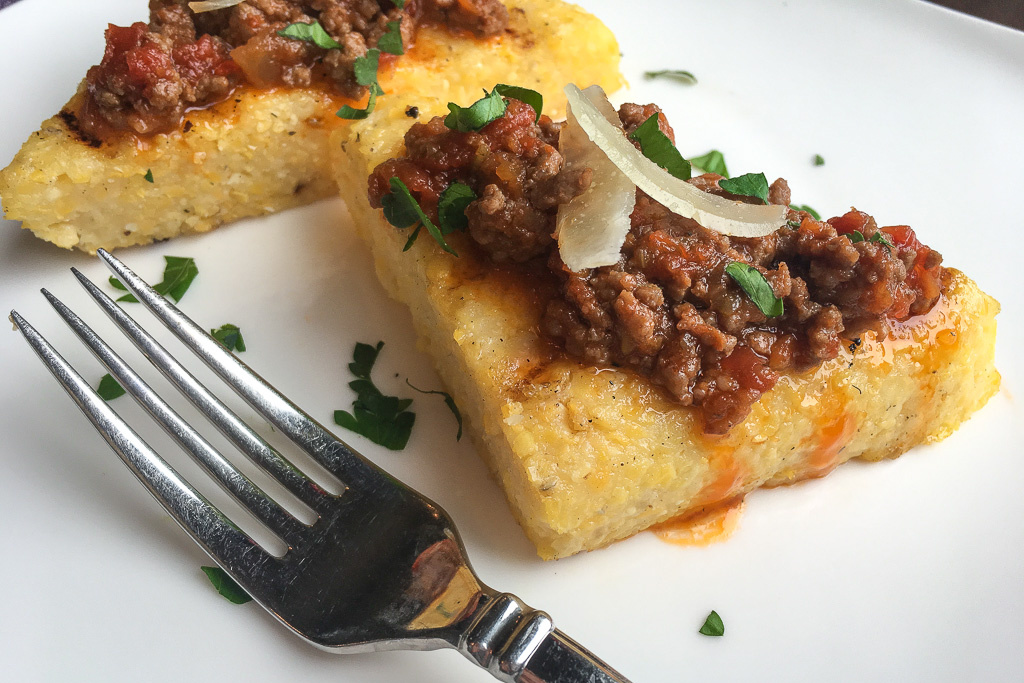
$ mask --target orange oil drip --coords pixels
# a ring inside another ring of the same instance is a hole
[[[705,546],[727,540],[737,528],[744,504],[743,497],[737,497],[725,502],[651,526],[651,531],[662,541],[676,545],[687,546]]]

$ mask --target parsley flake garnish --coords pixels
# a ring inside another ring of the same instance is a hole
[[[404,55],[404,49],[400,27],[400,20],[386,22],[387,32],[378,39],[377,47],[382,51],[394,55]]]
[[[405,3],[406,0],[392,0],[393,5],[397,8],[400,9],[404,9]]]
[[[484,91],[485,95],[468,107],[462,107],[450,101],[447,106],[450,112],[445,118],[444,123],[447,128],[461,132],[469,132],[478,131],[488,124],[500,117],[506,112],[507,104],[496,88],[490,92]]]
[[[108,373],[102,377],[96,390],[100,397],[105,401],[110,401],[124,395],[127,391]]]
[[[391,192],[381,198],[384,216],[392,226],[401,229],[407,228],[418,223],[419,225],[410,237],[403,250],[409,250],[419,233],[420,227],[426,227],[429,233],[442,248],[453,255],[458,256],[457,252],[446,242],[441,230],[434,224],[422,209],[405,184],[398,177],[391,177],[390,182]]]
[[[815,154],[813,158],[813,162],[815,166],[824,166],[825,162],[824,158],[819,154]]]
[[[144,176],[144,180],[145,180],[151,184],[155,182],[153,174],[151,169],[147,169],[147,171],[145,175]]]
[[[534,90],[523,87],[504,84],[496,84],[493,91],[498,93],[504,97],[519,100],[530,106],[534,109],[536,115],[535,120],[539,120],[543,109],[543,98],[542,94]]]
[[[730,263],[725,267],[725,271],[744,291],[759,310],[767,317],[777,317],[784,314],[783,300],[775,296],[774,292],[770,284],[763,274],[753,266],[742,262],[735,261]]]
[[[733,178],[725,178],[719,182],[719,187],[727,192],[735,195],[755,197],[761,200],[764,204],[768,204],[769,185],[765,176],[763,173],[749,173]]]
[[[239,327],[228,322],[217,329],[211,329],[210,334],[230,351],[234,351],[243,352],[247,350]]]
[[[236,605],[244,604],[251,601],[252,597],[227,574],[221,567],[201,566],[201,568],[220,595]]]
[[[199,272],[194,260],[190,257],[183,257],[165,256],[165,267],[162,280],[152,288],[162,295],[170,297],[176,304],[180,301]],[[122,284],[117,278],[111,276],[108,281],[114,288],[123,291],[128,291],[127,287]],[[120,302],[137,303],[137,298],[131,294],[126,294],[116,300]]]
[[[460,441],[463,434],[463,419],[460,411],[451,395],[447,392],[441,391],[422,390],[413,385],[407,378],[406,383],[413,389],[422,394],[430,394],[443,396],[445,404],[453,414],[457,422],[458,428],[456,439]]]
[[[645,71],[644,75],[646,79],[663,78],[667,78],[689,84],[697,84],[697,79],[691,72],[684,70],[658,70],[656,71]]]
[[[381,341],[375,346],[357,342],[353,355],[353,362],[349,364],[350,371],[358,378],[348,384],[358,395],[352,406],[352,413],[341,410],[334,411],[334,420],[336,424],[361,435],[390,450],[402,450],[408,442],[415,420],[415,414],[407,410],[413,399],[400,399],[395,396],[384,395],[372,382],[370,373],[385,342]]]
[[[881,244],[890,252],[895,248],[895,245],[885,237],[881,230],[880,230],[875,233],[866,241]],[[850,240],[854,244],[865,241],[864,235],[860,231],[856,230],[846,235]]]
[[[380,50],[372,47],[365,55],[354,60],[353,67],[353,72],[358,84],[369,87],[369,95],[367,106],[363,109],[358,109],[345,104],[335,113],[339,118],[355,120],[367,118],[375,108],[376,98],[384,93],[377,81],[377,74],[379,62]]]
[[[819,221],[821,220],[821,216],[818,212],[808,205],[790,205],[790,208],[796,211],[802,211],[807,213],[811,215],[815,220]]]
[[[721,618],[716,611],[712,610],[707,617],[704,623],[699,630],[699,634],[716,637],[724,635],[724,624]]]
[[[341,49],[343,46],[332,38],[317,20],[311,23],[293,23],[276,32],[280,36],[296,40],[312,43],[319,47],[327,50],[332,49]]]
[[[690,164],[708,173],[715,173],[729,179],[729,174],[723,154],[719,151],[714,149],[701,156],[690,159]]]
[[[456,231],[465,230],[468,226],[468,219],[464,213],[471,202],[476,200],[477,196],[471,187],[463,183],[456,181],[450,184],[440,195],[438,205],[439,228],[442,234],[446,235]]]
[[[630,139],[639,142],[643,155],[674,176],[682,180],[689,180],[691,176],[691,167],[689,162],[685,160],[673,144],[668,136],[659,129],[659,114],[655,113],[645,120],[634,132],[629,135]]]

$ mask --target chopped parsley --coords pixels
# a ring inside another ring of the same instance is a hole
[[[692,72],[684,70],[657,70],[655,71],[645,71],[644,75],[646,79],[663,78],[667,78],[689,84],[697,84],[697,79]]]
[[[753,266],[742,262],[735,261],[730,263],[725,267],[725,271],[744,291],[759,310],[768,318],[781,316],[784,311],[782,299],[775,296],[774,292],[770,284],[763,274]]]
[[[105,401],[110,401],[124,395],[127,391],[108,373],[102,377],[96,390],[100,397]]]
[[[724,635],[724,624],[721,618],[716,611],[712,610],[706,618],[704,623],[699,630],[699,633],[706,636],[712,636],[716,637]]]
[[[425,226],[429,233],[444,250],[458,257],[457,252],[446,242],[441,230],[434,224],[422,209],[405,184],[398,177],[391,177],[390,182],[391,192],[383,196],[381,200],[385,218],[393,226],[400,229],[417,226],[408,240],[403,250],[408,250],[415,241],[421,228]]]
[[[819,221],[821,220],[821,216],[818,212],[808,205],[790,205],[790,208],[796,211],[802,211],[807,213],[811,215],[815,220]]]
[[[404,9],[405,3],[406,0],[392,0],[393,5],[397,8],[400,9]]]
[[[815,166],[824,166],[825,162],[824,158],[819,154],[815,154],[813,158],[813,162]]]
[[[201,568],[220,595],[236,605],[244,604],[251,601],[252,597],[220,567],[202,566]]]
[[[483,97],[467,107],[462,107],[450,101],[447,106],[450,112],[445,119],[443,124],[450,129],[465,132],[478,131],[488,124],[500,117],[506,112],[507,104],[496,87],[489,94],[485,89]]]
[[[384,94],[384,92],[377,81],[377,74],[379,63],[380,50],[372,47],[365,55],[355,59],[353,65],[353,72],[358,84],[369,87],[369,95],[367,106],[361,110],[346,104],[335,113],[340,118],[354,120],[367,118],[374,110],[377,97]]]
[[[729,174],[723,154],[719,151],[713,149],[704,155],[690,159],[691,165],[701,169],[706,172],[715,173],[729,179]]]
[[[871,238],[866,241],[881,244],[890,252],[896,247],[880,230],[874,233]],[[860,231],[856,230],[846,235],[850,240],[854,244],[865,241],[864,235]]]
[[[152,288],[162,295],[170,297],[175,303],[179,302],[186,292],[199,272],[194,260],[190,257],[183,257],[165,256],[165,266],[162,281]],[[128,291],[127,287],[122,284],[117,278],[111,276],[108,281],[114,288],[123,291]],[[129,293],[118,298],[118,302],[138,303],[137,297]]]
[[[763,173],[749,173],[733,178],[725,178],[719,182],[719,187],[723,190],[735,195],[755,197],[761,200],[764,204],[768,204],[769,185],[765,176]]]
[[[540,119],[543,108],[543,96],[537,91],[523,87],[504,84],[498,84],[494,86],[494,91],[507,98],[516,99],[525,103],[532,107],[536,114],[535,121]]]
[[[415,414],[407,410],[413,399],[400,399],[395,396],[384,395],[373,383],[370,374],[385,342],[381,341],[375,346],[357,342],[353,355],[353,362],[349,364],[349,370],[358,378],[348,384],[358,395],[352,406],[352,413],[341,410],[334,411],[334,420],[336,424],[361,435],[390,450],[402,450],[408,442],[415,420]]]
[[[239,327],[228,322],[217,329],[211,329],[210,334],[230,351],[234,351],[243,352],[247,350]]]
[[[144,180],[145,180],[151,184],[155,182],[153,174],[151,169],[147,169],[147,171],[145,175],[144,176]]]
[[[455,180],[440,195],[438,205],[439,228],[442,234],[446,235],[456,231],[465,230],[468,226],[468,219],[464,213],[471,202],[476,200],[477,196],[471,187]]]
[[[667,135],[659,129],[659,114],[655,113],[645,120],[634,132],[629,135],[630,139],[639,142],[643,155],[652,161],[672,175],[682,180],[689,180],[691,176],[691,165],[679,152]]]
[[[335,49],[341,49],[343,46],[332,38],[321,25],[318,21],[314,20],[311,24],[301,23],[293,23],[276,32],[280,36],[301,41],[312,43],[321,48],[326,50]]]
[[[463,434],[463,419],[460,411],[451,395],[443,391],[438,391],[422,390],[413,385],[407,378],[406,382],[411,388],[420,393],[425,394],[430,394],[443,396],[445,404],[453,414],[457,422],[458,428],[456,439],[460,441]]]
[[[377,47],[382,51],[394,55],[404,55],[404,49],[400,27],[400,20],[386,22],[387,32],[378,39]]]

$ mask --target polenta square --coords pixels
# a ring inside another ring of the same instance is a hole
[[[996,392],[1000,378],[993,366],[996,302],[960,272],[937,266],[937,257],[918,244],[913,254],[895,243],[907,230],[880,229],[858,212],[826,224],[797,214],[783,236],[817,235],[866,263],[888,264],[894,296],[884,304],[901,309],[881,327],[851,334],[831,349],[823,336],[830,309],[823,305],[814,317],[822,354],[832,356],[811,366],[776,371],[761,353],[765,335],[742,337],[735,345],[760,359],[760,378],[772,376],[771,386],[762,386],[744,415],[721,434],[708,431],[709,418],[641,369],[590,362],[565,350],[546,324],[560,291],[545,278],[544,254],[515,263],[508,247],[475,239],[473,215],[497,206],[497,190],[477,189],[479,204],[464,211],[471,222],[467,232],[454,231],[443,237],[457,258],[423,233],[407,251],[409,231],[394,228],[366,195],[380,196],[374,184],[395,173],[411,177],[406,140],[448,134],[437,120],[411,134],[404,109],[416,105],[424,122],[447,113],[445,100],[395,97],[382,105],[375,118],[335,132],[337,180],[355,220],[374,255],[377,273],[390,294],[409,306],[421,341],[460,407],[482,455],[505,492],[513,512],[543,559],[553,559],[600,547],[659,523],[734,501],[754,489],[823,476],[850,458],[873,460],[896,457],[913,446],[943,439]],[[916,298],[902,289],[915,268],[929,275]],[[419,202],[431,206],[429,178],[416,185]],[[532,118],[530,112],[510,101],[505,115]],[[539,135],[553,141],[557,130],[541,119]],[[779,334],[780,343],[796,348],[805,342]],[[720,178],[704,176],[694,182],[714,183],[717,191]],[[744,293],[724,279],[734,297]],[[790,306],[793,287],[782,297]],[[658,115],[647,109],[639,119]],[[624,107],[619,116],[638,112]]]
[[[335,114],[345,106],[365,110],[368,105],[367,85],[342,81],[342,91],[302,80],[300,71],[287,72],[284,84],[260,81],[273,64],[254,63],[249,48],[222,55],[225,74],[236,63],[247,75],[222,99],[201,107],[183,109],[171,129],[145,134],[126,132],[97,137],[94,130],[83,125],[83,113],[95,91],[119,86],[91,77],[58,115],[44,122],[0,175],[0,192],[5,216],[58,246],[93,252],[208,231],[229,221],[271,213],[327,197],[336,192],[328,147],[331,132],[352,122]],[[397,8],[374,19],[381,25],[394,18],[408,49],[401,55],[379,53],[374,57],[381,103],[394,96],[463,99],[476,96],[481,89],[510,78],[553,96],[574,73],[615,90],[623,81],[618,71],[619,53],[614,36],[599,20],[573,5],[557,0],[512,0],[505,3],[506,23],[495,29],[493,17],[434,17],[411,32]],[[323,61],[351,57],[348,47],[330,49],[332,37],[313,36],[329,48],[271,34],[284,48],[319,50]],[[149,49],[150,36],[142,23],[108,34],[108,52],[130,38],[141,44],[137,50]],[[238,41],[213,13],[186,18],[201,27]],[[152,30],[170,34],[179,28],[163,14],[154,14]],[[301,13],[302,2],[279,3],[295,7],[294,26],[313,20]],[[183,3],[156,3],[161,12],[185,12]],[[249,17],[254,11],[244,3],[225,10]],[[214,50],[202,37],[192,47]],[[497,0],[467,6],[496,6]],[[128,124],[151,125],[129,118]]]

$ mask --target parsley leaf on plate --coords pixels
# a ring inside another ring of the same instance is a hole
[[[190,257],[183,257],[165,256],[165,268],[161,282],[153,286],[154,290],[178,303],[184,295],[199,272],[194,260]],[[108,281],[114,288],[123,291],[128,291],[127,287],[117,279],[111,276]],[[120,302],[137,303],[137,298],[131,294],[127,294],[116,299]]]
[[[450,129],[465,132],[478,131],[488,124],[500,117],[506,112],[507,104],[496,87],[489,94],[485,89],[483,97],[467,107],[463,107],[453,102],[449,102],[447,106],[450,112],[445,119],[443,124]]]
[[[691,165],[709,173],[715,173],[729,179],[729,174],[723,154],[719,151],[714,149],[703,155],[690,159]]]
[[[445,241],[442,231],[434,224],[422,209],[405,184],[398,177],[391,177],[390,182],[391,192],[383,196],[381,200],[385,218],[392,226],[402,229],[407,228],[417,223],[421,226],[426,227],[429,233],[444,250],[458,257],[457,252]],[[407,243],[404,250],[410,248],[419,232],[418,226]]]
[[[813,158],[813,162],[815,166],[824,166],[825,162],[824,158],[819,154],[815,154]]]
[[[667,78],[689,84],[697,84],[697,79],[691,72],[684,70],[657,70],[655,71],[645,71],[644,75],[647,79],[662,78]]]
[[[126,390],[108,373],[103,376],[100,381],[96,391],[104,401],[110,401],[119,397],[125,394]]]
[[[721,618],[716,611],[712,610],[707,617],[704,623],[699,630],[700,634],[708,636],[724,636],[724,624]]]
[[[230,351],[234,351],[243,352],[247,350],[239,327],[228,322],[217,329],[211,329],[210,334]]]
[[[743,175],[732,178],[725,178],[719,182],[719,187],[723,190],[732,194],[759,198],[764,204],[768,204],[769,185],[765,176],[763,173],[748,173]]]
[[[349,364],[349,369],[358,378],[348,384],[356,392],[357,397],[353,404],[351,413],[338,409],[334,413],[335,423],[391,450],[402,450],[408,442],[415,420],[415,414],[407,410],[413,399],[400,399],[395,396],[384,395],[373,383],[370,374],[384,344],[383,340],[375,346],[357,342],[353,355],[353,362]]]
[[[404,48],[400,28],[401,20],[386,22],[387,32],[378,39],[377,47],[382,51],[394,55],[404,55]]]
[[[460,441],[463,434],[463,418],[460,411],[451,395],[445,391],[429,390],[422,390],[413,385],[407,378],[406,382],[411,388],[420,393],[425,394],[430,394],[443,396],[445,404],[453,414],[457,422],[458,428],[456,439]]]
[[[276,32],[280,36],[301,41],[312,43],[321,48],[326,49],[341,49],[343,46],[332,38],[317,20],[310,23],[293,23]]]
[[[645,120],[634,132],[629,135],[630,139],[639,142],[643,155],[674,176],[682,180],[689,180],[691,176],[691,164],[683,158],[668,136],[659,129],[659,114],[655,113]]]
[[[244,604],[251,601],[252,597],[227,574],[221,567],[203,566],[201,568],[220,595],[235,604]]]
[[[879,229],[868,241],[870,242],[882,244],[890,253],[895,246]],[[864,241],[866,239],[860,231],[856,230],[846,235],[854,245],[855,244]]]
[[[726,266],[725,271],[745,292],[758,309],[767,317],[777,317],[782,315],[784,311],[782,299],[775,296],[773,289],[763,274],[753,266],[739,261],[733,261]]]

